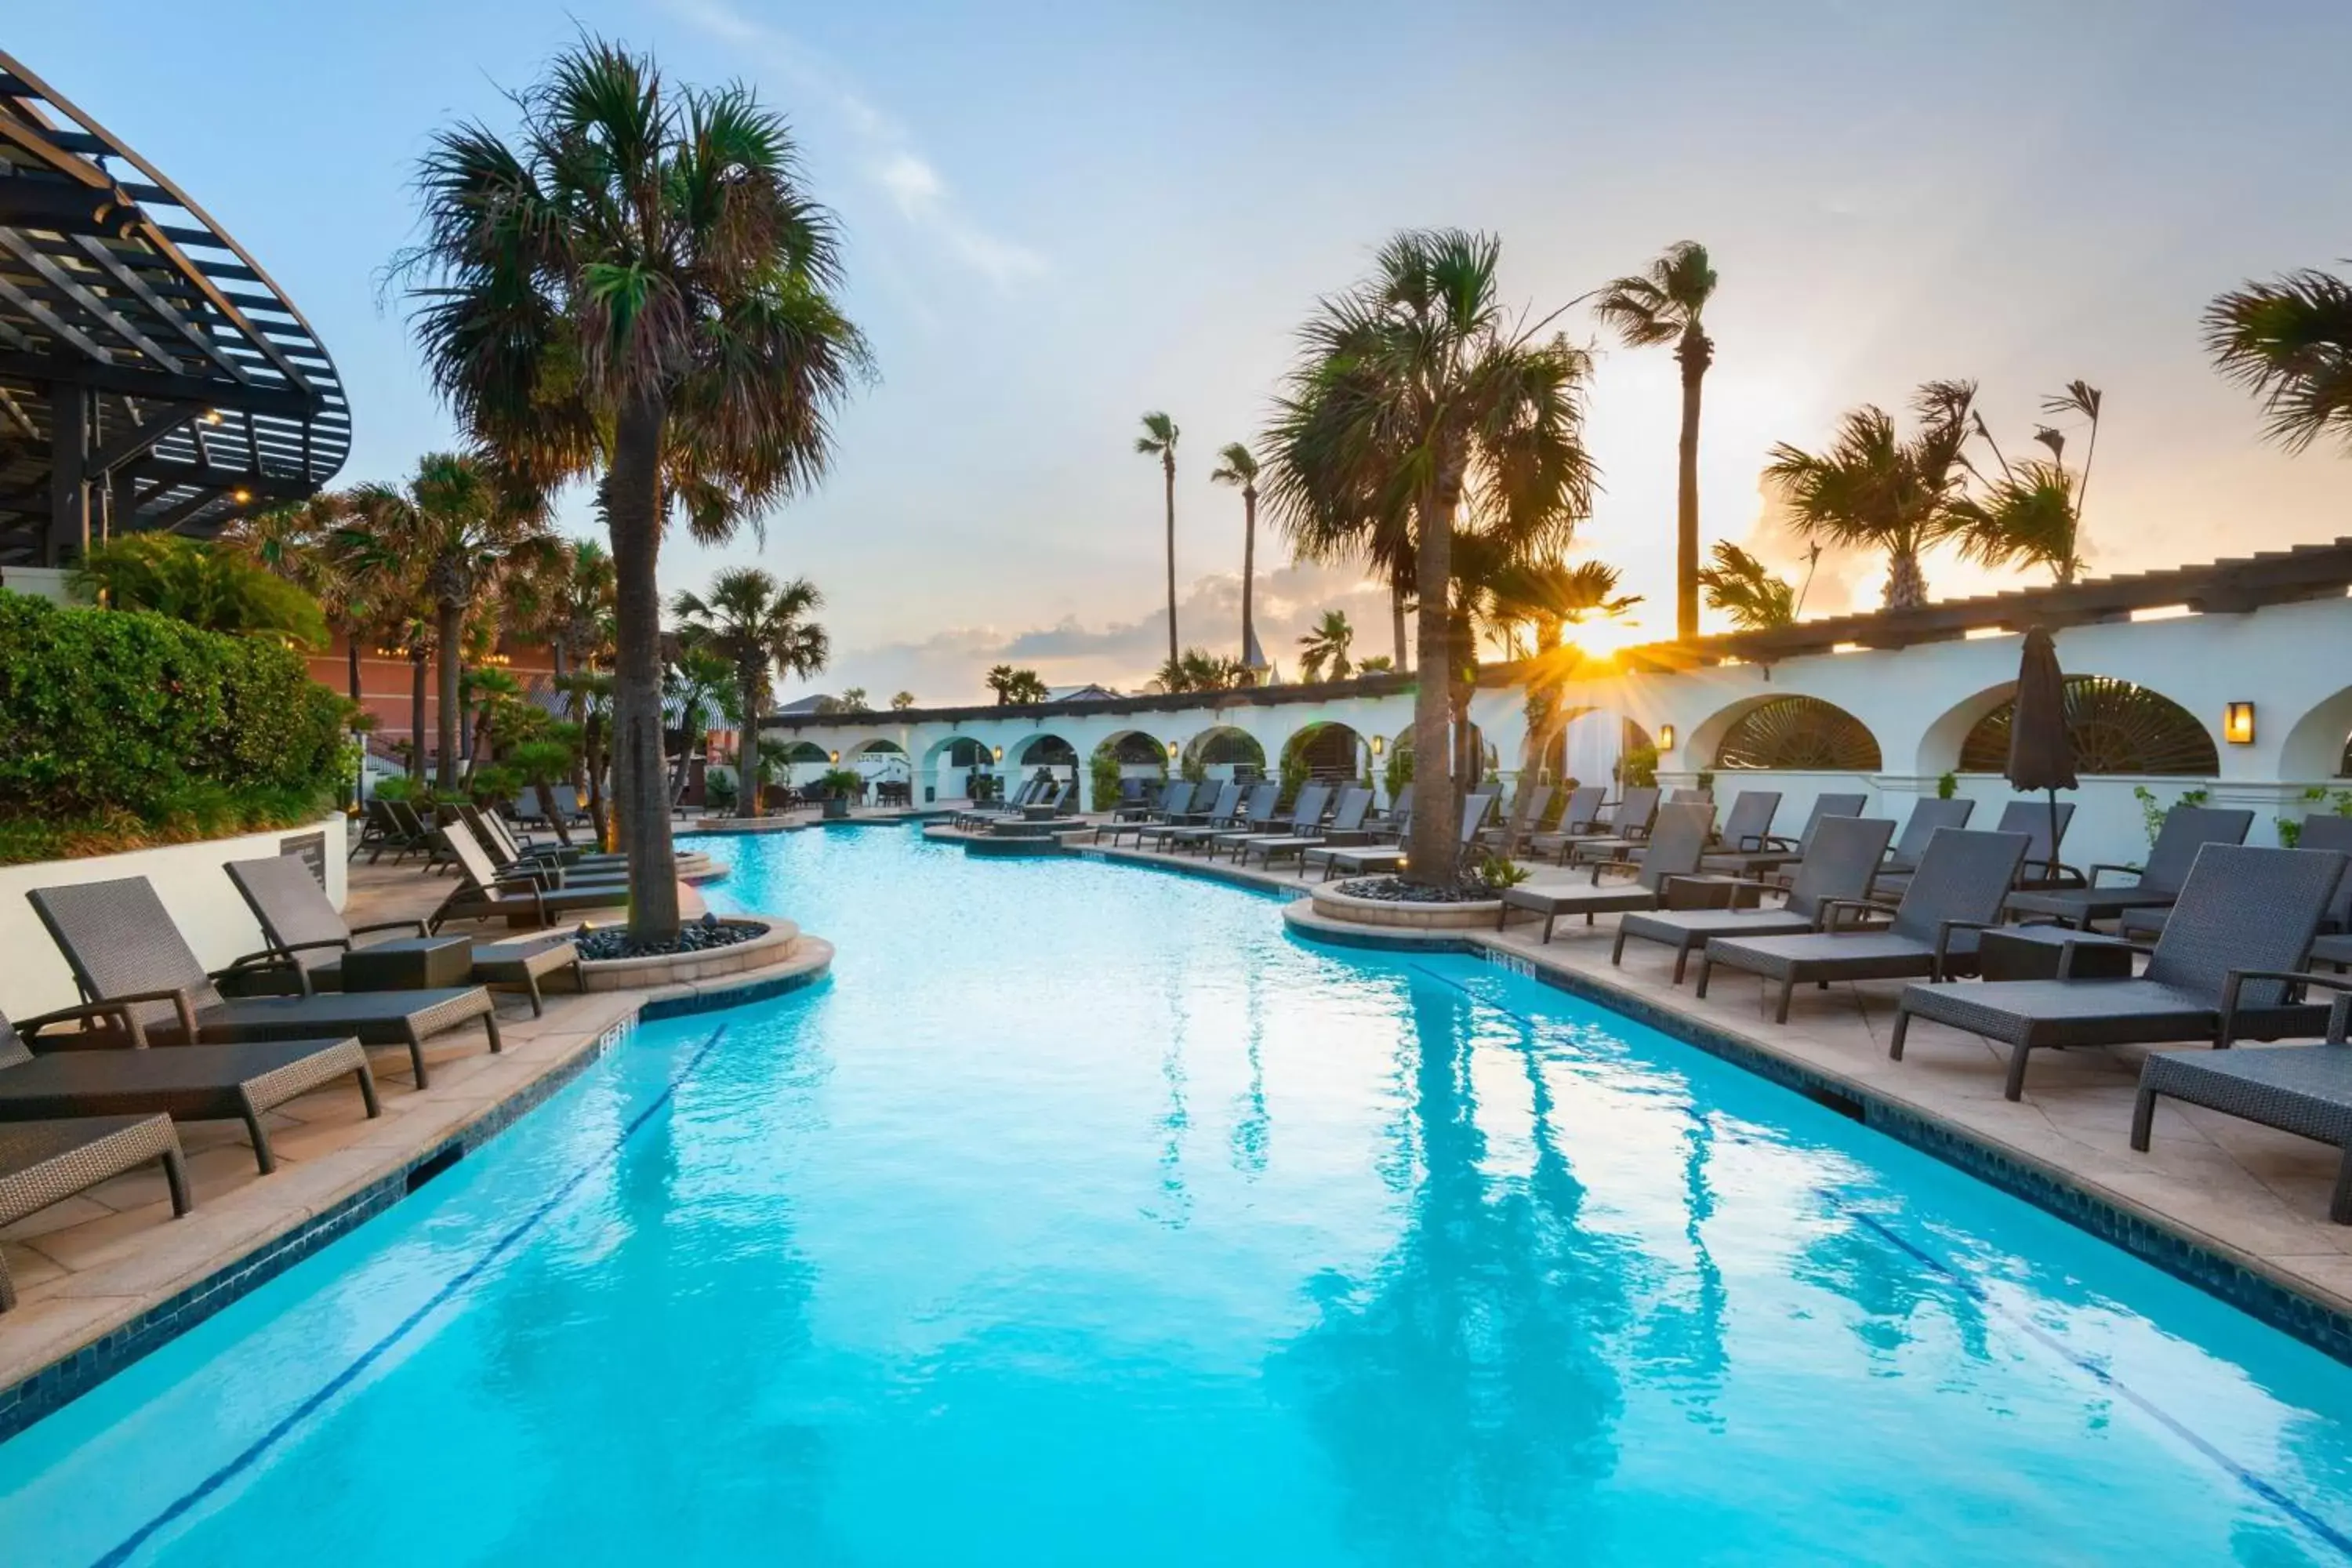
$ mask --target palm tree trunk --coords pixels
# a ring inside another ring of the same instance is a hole
[[[1501,850],[1504,859],[1512,859],[1528,826],[1533,799],[1531,788],[1542,775],[1553,740],[1561,727],[1557,717],[1562,706],[1556,683],[1541,679],[1529,685],[1525,701],[1526,732],[1517,783]],[[1540,629],[1537,637],[1537,669],[1550,668],[1546,656],[1559,646],[1557,634],[1548,638]]]
[[[361,653],[356,627],[347,627],[345,631],[347,648],[348,678],[350,700],[355,707],[362,705],[362,683]]]
[[[758,751],[757,695],[757,673],[739,670],[739,711],[745,717],[738,748],[738,818],[751,818],[761,816],[761,781]]]
[[[1889,572],[1884,593],[1884,606],[1889,610],[1911,610],[1923,606],[1927,601],[1927,587],[1916,548],[1906,546],[1890,551]]]
[[[436,741],[438,752],[436,770],[436,788],[454,789],[458,778],[460,640],[465,605],[461,603],[443,602],[438,607],[436,630],[438,646],[438,699],[436,718]]]
[[[411,647],[412,679],[411,754],[408,772],[412,778],[422,784],[425,776],[424,720],[427,699],[427,669],[425,653],[421,647]]]
[[[656,394],[642,391],[628,396],[616,421],[614,458],[607,478],[606,507],[616,579],[614,774],[629,877],[629,932],[635,941],[666,943],[676,940],[680,920],[675,858],[664,792],[660,690],[660,600],[656,575],[659,536],[658,466],[666,407]]]
[[[1712,346],[1695,323],[1686,330],[1675,355],[1680,363],[1683,398],[1678,455],[1675,605],[1678,640],[1689,641],[1699,635],[1699,602],[1700,542],[1697,465],[1703,378],[1711,362]]]
[[[1448,676],[1452,659],[1449,587],[1451,536],[1459,497],[1460,475],[1448,469],[1418,503],[1419,529],[1416,552],[1420,675],[1414,699],[1415,797],[1403,879],[1423,886],[1450,888],[1456,879],[1459,821],[1449,730],[1453,706]]]
[[[1172,451],[1162,455],[1165,484],[1166,549],[1167,552],[1167,604],[1169,625],[1169,658],[1172,667],[1180,658],[1178,636],[1175,551],[1174,492],[1175,471]]]
[[[1242,605],[1242,649],[1244,661],[1248,659],[1254,642],[1253,605],[1255,524],[1257,496],[1254,487],[1247,487],[1243,493],[1245,511],[1244,588]],[[1257,675],[1253,671],[1248,679],[1255,684]]]
[[[1396,672],[1402,673],[1408,671],[1405,602],[1406,596],[1402,582],[1391,579],[1391,585],[1393,662]]]

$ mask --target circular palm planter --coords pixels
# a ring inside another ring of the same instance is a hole
[[[728,926],[760,928],[761,934],[722,947],[658,955],[583,962],[582,989],[591,992],[652,988],[737,974],[782,963],[790,958],[802,935],[796,924],[784,919],[765,918],[725,920]]]
[[[1341,892],[1335,887],[1318,887],[1310,893],[1313,911],[1328,920],[1379,928],[1431,931],[1455,931],[1494,927],[1502,908],[1500,900],[1482,900],[1446,903],[1426,903],[1364,898]]]

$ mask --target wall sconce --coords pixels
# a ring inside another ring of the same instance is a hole
[[[994,762],[1001,763],[1003,760],[1004,752],[1003,746],[999,745],[992,748],[992,755]]]
[[[2240,745],[2252,744],[2255,738],[2254,702],[2248,700],[2227,702],[2223,730],[2225,739],[2229,743]]]
[[[1172,761],[1178,757],[1181,750],[1180,743],[1173,740],[1170,740],[1166,744],[1166,752],[1169,758]]]
[[[1670,723],[1659,725],[1657,732],[1657,746],[1662,752],[1671,751],[1675,748],[1676,738],[1675,727]]]
[[[1376,757],[1382,755],[1385,749],[1385,738],[1378,733],[1370,737],[1370,742],[1371,753]]]
[[[841,752],[837,750],[829,752],[829,763],[836,765],[841,762]]]

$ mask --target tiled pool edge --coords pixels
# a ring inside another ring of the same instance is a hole
[[[1467,952],[1570,995],[1608,1007],[1671,1037],[1816,1100],[1854,1110],[1864,1124],[2082,1229],[2337,1360],[2352,1365],[2352,1315],[2156,1217],[2127,1208],[2079,1184],[2063,1173],[1987,1142],[1982,1135],[1885,1097],[1868,1086],[1781,1055],[1761,1045],[1578,971],[1529,958],[1472,931],[1445,942],[1402,940],[1377,930],[1335,932],[1329,921],[1288,921],[1296,937],[1339,946],[1401,952]]]
[[[625,1040],[639,1024],[760,1002],[814,985],[829,973],[829,959],[824,963],[736,986],[648,998],[581,1049],[553,1065],[440,1142],[405,1159],[379,1177],[228,1262],[202,1279],[0,1390],[0,1443],[58,1410],[403,1200],[423,1184],[416,1173],[430,1168],[433,1174],[481,1147],[568,1086]]]

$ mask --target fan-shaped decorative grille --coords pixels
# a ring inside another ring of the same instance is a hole
[[[1882,767],[1881,751],[1874,736],[1859,720],[1837,706],[1811,697],[1793,696],[1769,700],[1736,720],[1718,748],[1716,760],[1717,768],[1855,772],[1876,772]]]
[[[1186,749],[1195,761],[1205,765],[1228,764],[1252,766],[1262,770],[1265,763],[1265,752],[1257,741],[1244,731],[1232,727],[1217,727],[1194,737]]]
[[[1357,775],[1361,742],[1356,731],[1343,723],[1324,722],[1311,725],[1293,735],[1285,746],[1286,759],[1294,763],[1303,763],[1309,776],[1316,779],[1351,778]]]
[[[1074,764],[1076,760],[1075,750],[1068,742],[1056,735],[1047,734],[1032,740],[1021,755],[1021,764],[1026,766],[1051,766]]]
[[[2065,711],[2077,774],[2162,774],[2210,776],[2219,772],[2218,753],[2211,734],[2186,708],[2152,689],[2113,678],[2077,675],[2065,679]],[[2002,704],[1974,725],[1962,745],[1958,766],[1961,772],[1999,773],[2007,766],[2014,710],[2014,700]]]

